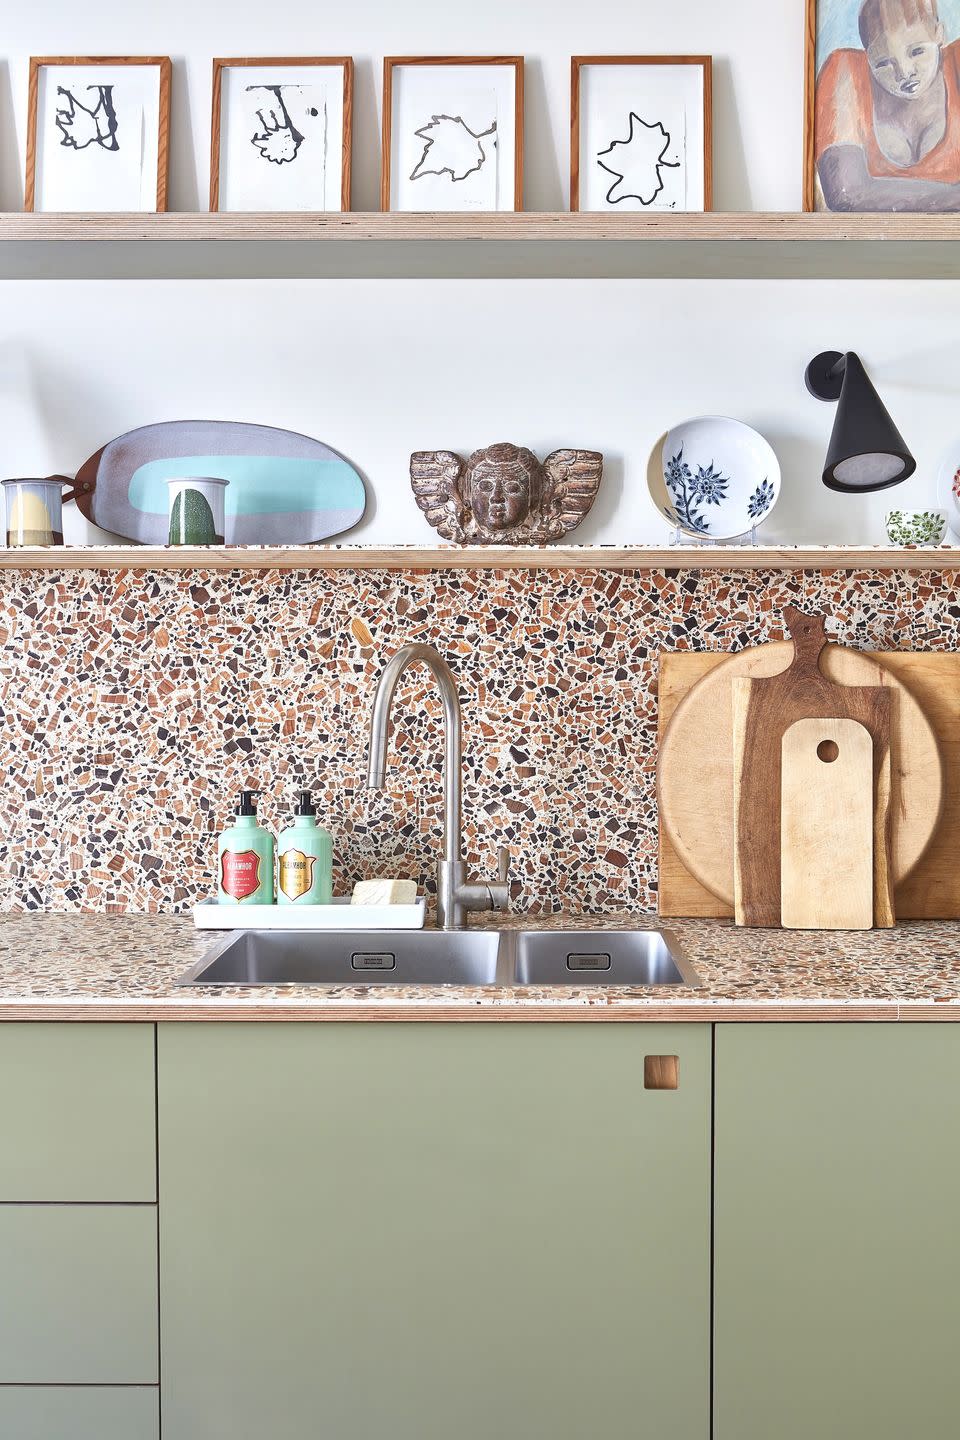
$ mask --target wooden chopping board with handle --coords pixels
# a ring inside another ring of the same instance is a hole
[[[661,836],[661,913],[668,915],[730,915],[733,909],[733,754],[732,681],[739,676],[771,676],[787,668],[794,653],[791,640],[769,642],[731,655],[665,652],[661,657],[660,707],[663,719],[658,768],[658,790]],[[901,915],[944,917],[960,913],[960,881],[954,886],[953,852],[960,837],[960,823],[948,832],[953,838],[941,848],[939,827],[947,786],[940,743],[960,754],[960,707],[960,656],[886,652],[882,657],[828,643],[820,657],[822,673],[839,685],[884,685],[894,692],[892,761],[893,865]],[[923,878],[928,850],[935,855],[935,874]],[[960,767],[955,811],[960,820]]]
[[[781,925],[781,814],[782,740],[795,721],[811,719],[852,720],[865,728],[873,741],[874,887],[874,921],[881,926],[893,925],[890,810],[891,692],[886,686],[840,686],[822,673],[819,662],[826,640],[824,617],[786,607],[784,615],[795,648],[790,666],[772,677],[738,679],[733,686],[734,891],[735,919],[742,925],[773,927]]]
[[[807,719],[794,722],[783,734],[781,748],[780,852],[781,856],[780,890],[781,924],[788,929],[870,929],[874,922],[874,745],[867,728],[850,719]]]

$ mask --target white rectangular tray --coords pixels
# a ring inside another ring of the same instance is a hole
[[[419,896],[413,904],[372,906],[351,904],[349,898],[335,898],[329,905],[222,905],[212,899],[203,901],[192,908],[196,928],[214,930],[375,930],[422,929],[425,922],[425,898]]]

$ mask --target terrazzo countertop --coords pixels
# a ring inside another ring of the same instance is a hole
[[[0,1020],[214,1020],[701,1021],[960,1020],[960,922],[907,922],[890,931],[828,933],[740,929],[718,920],[668,921],[662,926],[676,936],[703,983],[700,988],[541,987],[511,988],[360,986],[326,988],[299,986],[177,988],[176,981],[219,937],[196,931],[189,916],[74,915],[33,913],[0,916]],[[605,918],[510,918],[501,927],[542,929],[629,928],[658,924],[655,916],[625,915]]]

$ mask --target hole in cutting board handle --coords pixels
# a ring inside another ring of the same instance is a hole
[[[817,756],[823,762],[828,764],[835,762],[839,755],[839,748],[835,741],[827,739],[820,742],[817,747]]]

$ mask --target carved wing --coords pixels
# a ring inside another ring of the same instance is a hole
[[[443,450],[432,452],[414,452],[410,459],[410,476],[412,488],[418,505],[430,523],[443,538],[458,543],[464,543],[466,510],[461,490],[465,462],[455,453]]]
[[[547,483],[543,509],[550,538],[556,539],[570,531],[584,519],[596,499],[603,471],[603,455],[599,452],[575,449],[560,449],[547,456],[543,463]]]

